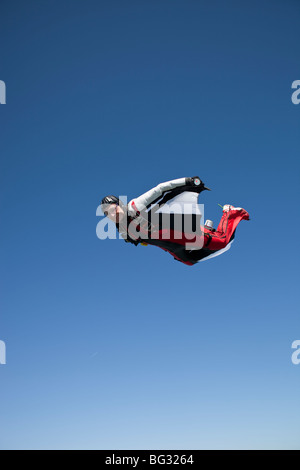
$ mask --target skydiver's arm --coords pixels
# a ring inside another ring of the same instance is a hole
[[[185,186],[193,184],[193,178],[181,178],[173,180],[167,182],[161,183],[155,187],[138,197],[130,201],[128,205],[128,209],[129,213],[133,211],[136,212],[141,211],[159,197],[165,192],[181,186]]]

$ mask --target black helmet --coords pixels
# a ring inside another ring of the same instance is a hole
[[[105,215],[107,215],[106,210],[105,211],[106,207],[107,206],[111,204],[115,204],[119,205],[120,204],[120,200],[115,196],[111,195],[104,197],[101,202],[102,209]]]

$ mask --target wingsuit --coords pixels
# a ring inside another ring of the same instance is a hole
[[[206,258],[216,256],[229,249],[234,238],[236,228],[241,220],[249,220],[249,214],[244,209],[231,206],[224,206],[221,220],[216,230],[201,224],[202,214],[198,204],[198,197],[201,191],[208,190],[199,177],[181,178],[162,183],[138,197],[133,199],[125,206],[126,216],[121,222],[115,225],[126,242],[130,242],[136,245],[140,244],[157,246],[172,255],[174,259],[191,266]],[[112,203],[123,204],[116,196],[108,196],[102,199],[102,206]]]

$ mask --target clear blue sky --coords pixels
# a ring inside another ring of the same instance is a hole
[[[0,1],[1,30],[0,78],[7,85],[7,104],[0,107],[1,157],[0,247],[1,261],[0,340],[6,341],[7,365],[0,365],[0,449],[238,449],[243,448],[300,449],[299,410],[300,367],[291,362],[291,343],[300,338],[299,301],[299,193],[300,107],[291,103],[291,82],[300,79],[300,4],[297,0],[205,1],[150,0]],[[105,194],[137,196],[163,181],[198,174],[213,191],[204,193],[200,201],[205,204],[205,215],[217,224],[222,212],[218,204],[230,203],[247,208],[252,221],[240,223],[232,250],[219,257],[188,268],[158,248],[127,245],[121,240],[100,241],[96,236],[96,209]]]

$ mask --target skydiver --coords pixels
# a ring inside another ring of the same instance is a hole
[[[174,207],[174,202],[185,208],[187,203],[194,207],[200,193],[204,190],[208,190],[199,177],[187,178],[181,178],[162,183],[124,205],[120,199],[111,195],[103,198],[101,204],[104,214],[115,223],[118,230],[124,240],[133,244],[154,245],[168,252],[178,261],[190,266],[206,258],[216,256],[228,250],[234,238],[236,228],[241,220],[249,220],[249,214],[245,209],[226,204],[223,208],[223,214],[217,229],[213,229],[211,221],[207,221],[204,226],[199,223],[199,212],[193,213],[194,221],[198,220],[197,224],[200,230],[196,233],[182,229],[180,234],[176,228],[176,222],[174,216],[168,219],[169,227],[162,225],[161,220],[153,223],[150,214],[162,212],[168,207]],[[191,247],[190,235],[194,235],[194,243]]]

